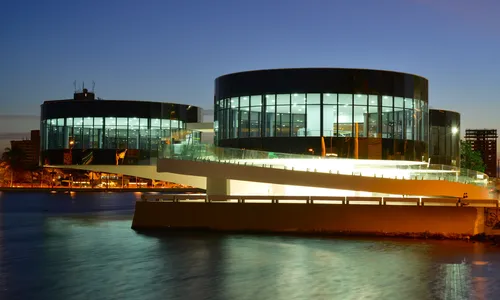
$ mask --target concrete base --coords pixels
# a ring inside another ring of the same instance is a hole
[[[254,232],[258,231],[279,232],[324,232],[335,233],[348,232],[364,234],[409,235],[430,235],[435,234],[446,237],[471,236],[484,232],[484,226],[481,222],[483,210],[478,214],[478,208],[470,207],[445,207],[431,206],[427,207],[407,206],[349,205],[314,204],[226,203],[150,202],[137,202],[132,227],[134,229],[187,229],[191,228],[230,231]]]

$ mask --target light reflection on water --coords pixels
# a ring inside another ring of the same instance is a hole
[[[0,299],[288,299],[500,299],[500,273],[500,249],[486,244],[445,241],[313,238],[214,234],[139,234],[130,229],[134,203],[138,195],[131,193],[75,194],[16,194],[4,193],[0,198]]]

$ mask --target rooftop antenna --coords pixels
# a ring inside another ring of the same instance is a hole
[[[92,92],[94,92],[95,88],[95,81],[92,81]]]
[[[84,90],[85,89],[84,82],[83,80],[82,85],[82,90]]]
[[[77,90],[76,85],[76,81],[75,79],[73,83],[74,87],[74,91],[76,94]]]

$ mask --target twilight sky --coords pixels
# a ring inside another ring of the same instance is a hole
[[[39,126],[39,106],[44,100],[72,98],[74,79],[90,87],[93,79],[97,96],[106,99],[134,99],[188,103],[211,109],[215,77],[228,73],[253,69],[299,67],[338,67],[383,69],[413,73],[430,79],[430,107],[455,110],[462,113],[462,127],[498,128],[497,113],[500,108],[497,92],[500,80],[500,0],[211,0],[158,0],[135,1],[131,0],[80,1],[76,0],[18,0],[3,2],[0,12],[0,147],[6,146],[5,142]]]

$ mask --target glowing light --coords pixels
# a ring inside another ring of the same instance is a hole
[[[457,134],[458,132],[459,131],[457,127],[452,127],[451,131],[453,135]]]

